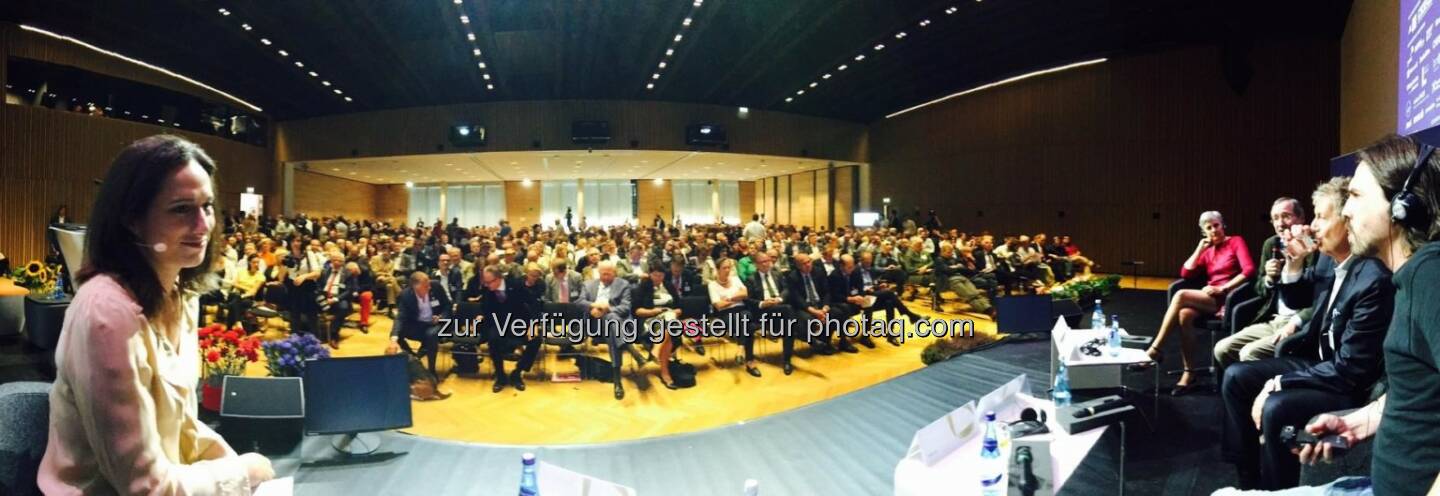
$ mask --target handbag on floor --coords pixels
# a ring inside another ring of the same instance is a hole
[[[672,361],[669,367],[670,377],[674,386],[678,388],[690,388],[696,386],[696,377],[697,371],[695,366],[690,364],[678,361]]]

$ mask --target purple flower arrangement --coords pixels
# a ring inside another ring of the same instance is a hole
[[[271,376],[278,377],[300,377],[303,373],[307,360],[330,358],[329,349],[311,334],[292,334],[284,339],[266,342],[262,346],[267,362],[267,368]]]

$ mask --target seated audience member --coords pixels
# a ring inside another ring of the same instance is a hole
[[[458,301],[463,293],[464,287],[464,277],[459,267],[455,266],[449,254],[443,252],[437,255],[437,265],[431,276],[432,280],[439,281],[446,292],[447,298],[453,301]]]
[[[1214,357],[1217,368],[1217,376],[1221,377],[1225,368],[1238,361],[1251,361],[1274,357],[1276,344],[1282,339],[1295,333],[1304,319],[1309,318],[1309,311],[1290,307],[1273,288],[1279,281],[1281,270],[1285,260],[1281,233],[1288,233],[1292,225],[1303,225],[1305,221],[1304,208],[1297,199],[1282,197],[1273,203],[1270,212],[1271,224],[1277,234],[1266,239],[1262,246],[1261,256],[1267,257],[1264,276],[1257,279],[1254,285],[1257,296],[1265,299],[1254,320],[1241,330],[1220,340],[1215,346]],[[1313,266],[1316,258],[1313,254],[1305,259],[1305,268]],[[1315,192],[1315,202],[1320,202],[1321,190]]]
[[[881,242],[879,249],[875,252],[874,265],[876,272],[882,280],[898,287],[903,286],[907,279],[905,271],[900,262],[898,253],[888,238]]]
[[[1016,245],[1012,246],[1014,256],[1018,261],[1017,270],[1027,272],[1045,287],[1055,285],[1056,277],[1052,267],[1046,263],[1043,252],[1028,236],[1021,235],[1017,240]]]
[[[634,286],[632,300],[636,317],[642,320],[640,329],[649,340],[659,340],[658,362],[662,384],[668,389],[677,389],[670,374],[670,363],[676,338],[666,324],[682,318],[685,314],[677,305],[675,291],[665,276],[664,265],[658,261],[646,264],[649,269],[647,276]]]
[[[1280,357],[1237,363],[1226,370],[1221,388],[1225,409],[1224,457],[1237,466],[1242,488],[1280,489],[1294,486],[1299,481],[1299,466],[1278,435],[1284,427],[1301,425],[1317,414],[1359,406],[1383,371],[1382,346],[1395,300],[1390,271],[1376,258],[1352,255],[1341,212],[1348,179],[1336,178],[1319,186],[1314,195],[1315,218],[1311,228],[1323,256],[1317,265],[1301,272],[1312,246],[1284,231],[1289,254],[1278,290],[1285,302],[1302,308],[1314,304],[1318,310],[1301,331],[1285,343]],[[1299,237],[1307,239],[1311,233],[1303,232]]]
[[[957,253],[953,245],[948,240],[940,243],[940,249],[934,258],[935,277],[937,282],[936,291],[936,301],[938,306],[941,291],[948,290],[955,292],[959,298],[969,306],[971,311],[989,315],[993,318],[993,308],[987,296],[976,287],[969,276],[976,274]]]
[[[483,320],[481,324],[489,350],[495,377],[492,392],[499,394],[507,384],[520,392],[526,389],[522,375],[529,371],[539,353],[542,342],[541,336],[531,333],[530,324],[536,316],[533,312],[537,307],[532,300],[534,294],[518,280],[508,279],[498,267],[491,265],[480,269],[480,273],[475,279],[480,280],[481,292],[479,298]],[[517,347],[524,347],[515,369],[507,376],[504,366],[504,357]]]
[[[588,306],[588,316],[593,320],[591,324],[597,342],[603,342],[608,346],[611,359],[614,382],[614,395],[617,400],[623,399],[624,395],[622,376],[624,351],[631,346],[629,340],[635,336],[625,336],[622,332],[622,321],[632,318],[632,309],[631,292],[628,281],[617,277],[614,262],[607,261],[597,264],[598,279],[585,281],[581,298],[578,302]]]
[[[1034,236],[1033,244],[1040,252],[1045,264],[1050,267],[1057,281],[1065,281],[1074,277],[1074,265],[1059,242],[1058,236],[1052,241],[1045,233],[1039,233]]]
[[[842,323],[859,313],[864,299],[860,294],[860,288],[851,284],[850,273],[846,272],[843,264],[839,265],[834,272],[830,274],[828,278],[820,276],[820,270],[818,264],[814,264],[816,277],[824,281],[825,290],[830,306],[829,316],[830,324]],[[843,332],[843,327],[836,326],[834,330],[838,350],[854,353],[859,351],[851,344],[852,337]],[[862,345],[873,349],[875,345],[868,335],[861,334],[854,340]],[[854,267],[853,260],[849,270],[853,273]]]
[[[584,281],[579,273],[568,269],[568,261],[558,258],[551,260],[551,273],[546,276],[545,283],[546,296],[542,300],[547,303],[566,305],[578,302],[582,297]],[[569,318],[573,316],[566,312],[565,317]],[[548,314],[553,310],[547,310]]]
[[[878,310],[884,310],[886,321],[893,321],[896,310],[913,322],[917,322],[925,318],[907,308],[897,295],[894,284],[887,282],[879,276],[879,271],[875,270],[874,263],[875,255],[871,252],[863,252],[860,256],[859,264],[854,275],[863,295],[875,297],[875,303],[865,312],[868,319],[869,311]],[[893,345],[899,345],[897,337],[892,336],[887,339]]]
[[[1062,247],[1074,267],[1080,267],[1082,276],[1091,276],[1094,269],[1099,267],[1092,260],[1082,255],[1078,246],[1072,243],[1070,235],[1056,236],[1056,244]]]
[[[225,322],[227,328],[233,328],[237,321],[241,320],[243,314],[255,305],[259,292],[266,282],[266,276],[260,269],[261,259],[257,256],[251,256],[246,260],[247,268],[236,275],[232,292],[230,293]],[[247,329],[247,332],[256,330],[254,329]]]
[[[320,284],[318,297],[321,310],[331,317],[325,336],[321,340],[328,342],[333,349],[339,349],[340,331],[346,319],[352,312],[352,300],[355,295],[356,280],[345,268],[344,256],[339,251],[332,251],[330,255],[330,264],[326,266],[320,278]]]
[[[1020,239],[1013,236],[1006,236],[1003,243],[991,250],[996,262],[996,268],[997,278],[1001,284],[1008,286],[1012,285],[1029,284],[1032,289],[1044,286],[1043,275],[1032,267],[1026,267],[1019,253]]]
[[[774,252],[760,252],[755,255],[756,271],[746,282],[747,290],[750,297],[749,303],[751,311],[755,318],[761,321],[764,330],[773,336],[778,335],[782,341],[782,369],[785,375],[791,375],[793,371],[792,359],[794,347],[794,342],[797,332],[787,324],[795,319],[794,310],[787,302],[791,300],[787,292],[788,288],[775,268]]]
[[[905,251],[900,255],[900,262],[906,274],[906,285],[914,285],[904,299],[913,300],[918,287],[932,285],[933,275],[933,259],[924,252],[922,242],[918,239],[912,239],[906,247]]]
[[[1376,257],[1394,272],[1395,296],[1394,312],[1383,344],[1387,394],[1365,407],[1343,416],[1323,414],[1305,429],[1319,437],[1338,435],[1353,446],[1374,437],[1369,479],[1343,478],[1306,494],[1331,494],[1343,488],[1350,494],[1415,494],[1427,487],[1433,494],[1440,486],[1440,401],[1440,351],[1440,289],[1440,182],[1440,157],[1432,153],[1420,160],[1415,140],[1391,135],[1359,151],[1359,163],[1349,189],[1349,197],[1343,210],[1355,255]],[[1324,444],[1302,448],[1298,453],[1301,462],[1311,464],[1332,458],[1333,449]],[[1403,193],[1402,202],[1393,200]]]
[[[685,257],[679,256],[673,256],[669,263],[670,270],[665,277],[675,292],[677,303],[677,308],[683,310],[684,314],[690,317],[697,318],[708,314],[711,309],[708,287],[696,273],[687,266]],[[694,349],[699,354],[703,356],[705,351],[701,336],[692,336]]]
[[[370,323],[370,316],[373,309],[374,302],[375,281],[373,275],[369,272],[368,267],[363,266],[356,262],[347,262],[346,269],[353,281],[354,287],[352,293],[352,299],[359,306],[360,314],[360,328],[364,333],[368,333],[368,327]]]
[[[545,275],[543,270],[538,263],[531,262],[524,266],[523,275],[521,278],[523,286],[532,293],[532,298],[529,300],[534,307],[532,313],[538,316],[543,312],[543,303],[545,300],[547,291],[545,281]]]
[[[709,319],[723,321],[725,331],[741,342],[744,352],[744,364],[746,372],[753,377],[761,377],[761,373],[755,366],[754,346],[755,328],[759,327],[759,321],[752,316],[746,306],[748,292],[736,273],[734,259],[726,258],[720,261],[716,271],[716,279],[707,285],[714,312]]]
[[[1007,261],[995,254],[994,236],[988,234],[980,236],[971,252],[977,272],[976,276],[972,280],[972,284],[978,279],[985,279],[991,288],[1008,287],[1016,282],[1010,271]],[[992,290],[990,294],[994,296],[996,291]],[[975,284],[980,287],[979,283]]]
[[[1158,364],[1163,358],[1160,349],[1172,333],[1180,332],[1181,341],[1183,373],[1171,393],[1176,396],[1188,393],[1192,385],[1191,381],[1193,336],[1190,330],[1196,321],[1206,315],[1216,315],[1223,307],[1228,294],[1254,276],[1255,268],[1243,238],[1226,234],[1222,216],[1216,211],[1206,211],[1200,216],[1199,225],[1204,236],[1182,267],[1180,276],[1185,279],[1204,278],[1207,285],[1201,290],[1182,290],[1177,292],[1168,307],[1156,337],[1147,353]]]
[[[122,150],[108,170],[88,223],[85,266],[77,273],[78,290],[68,308],[56,352],[56,379],[49,398],[48,442],[33,482],[44,494],[249,494],[253,487],[275,476],[268,459],[255,453],[237,454],[225,440],[196,416],[200,364],[194,294],[205,291],[219,235],[213,209],[215,164],[199,147],[180,138],[163,135],[138,140]],[[7,481],[25,471],[7,465]],[[162,252],[149,248],[161,242],[170,247]],[[17,422],[12,413],[7,411],[6,422]]]
[[[370,259],[370,270],[375,280],[376,290],[384,292],[379,299],[378,306],[383,306],[382,311],[393,307],[400,291],[400,284],[396,276],[399,271],[396,261],[388,250],[378,254]]]
[[[788,273],[789,304],[797,321],[793,332],[801,333],[816,352],[825,355],[833,354],[837,351],[829,342],[829,331],[827,327],[832,319],[837,320],[844,317],[833,314],[826,291],[825,279],[819,277],[808,254],[801,253],[794,257],[794,269]],[[845,351],[852,354],[859,351],[850,345]]]
[[[428,275],[421,271],[415,271],[409,278],[409,286],[397,299],[397,314],[390,337],[391,343],[385,352],[392,355],[402,350],[412,353],[408,340],[415,340],[421,343],[418,353],[426,358],[429,372],[438,385],[439,380],[436,367],[440,333],[444,320],[450,318],[452,305],[439,282],[430,280]]]

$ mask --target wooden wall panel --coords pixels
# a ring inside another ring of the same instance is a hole
[[[831,226],[830,173],[830,169],[820,169],[812,172],[814,184],[814,195],[812,199],[813,219],[811,226],[830,230]]]
[[[754,206],[755,212],[763,217],[768,217],[766,208],[767,204],[766,200],[769,194],[767,187],[768,181],[763,179],[752,182],[755,193]]]
[[[740,220],[741,224],[747,223],[751,221],[752,216],[758,213],[755,207],[757,195],[756,188],[756,183],[752,181],[740,181],[738,185],[739,187],[739,196]]]
[[[870,136],[872,197],[892,197],[902,213],[935,207],[945,225],[969,231],[1066,233],[1107,271],[1123,271],[1121,260],[1146,260],[1143,274],[1174,275],[1197,241],[1196,219],[1203,210],[1221,210],[1231,230],[1256,246],[1271,233],[1267,220],[1268,206],[1278,196],[1307,198],[1315,183],[1326,176],[1328,159],[1336,153],[1339,130],[1339,47],[1336,41],[1304,40],[1256,43],[1249,57],[1255,76],[1238,94],[1221,74],[1218,47],[1190,47],[1113,59],[1107,63],[1040,77],[979,92],[872,124]]]
[[[408,221],[409,191],[403,184],[393,184],[389,185],[374,185],[375,204],[374,218],[388,221],[394,224],[402,224]]]
[[[832,170],[834,178],[834,187],[831,192],[831,205],[835,226],[851,226],[853,219],[854,185],[859,167],[839,167]]]
[[[789,198],[791,207],[790,218],[790,223],[799,226],[815,226],[815,174],[811,172],[797,173],[790,176],[791,193]]]
[[[278,212],[278,186],[270,150],[216,137],[159,126],[20,105],[0,105],[0,186],[0,250],[13,260],[29,260],[43,255],[45,224],[57,205],[68,204],[71,217],[78,222],[86,222],[99,187],[93,181],[103,178],[115,156],[128,144],[141,138],[162,133],[174,134],[196,142],[216,161],[219,169],[217,199],[220,208],[238,208],[240,194],[248,186],[265,195],[267,212]]]
[[[636,182],[637,208],[638,223],[644,225],[653,225],[654,218],[658,213],[668,225],[674,217],[673,181],[664,181],[658,184],[651,180],[641,180]]]
[[[541,185],[539,181],[534,181],[528,187],[522,181],[506,181],[505,186],[506,216],[512,227],[516,229],[533,225],[539,223],[541,212]]]
[[[777,194],[775,202],[776,209],[774,222],[780,224],[792,224],[791,183],[791,176],[781,176],[776,178],[776,186]]]
[[[634,139],[641,149],[692,150],[684,141],[684,127],[695,122],[713,122],[726,125],[730,152],[790,156],[802,156],[802,149],[811,157],[864,162],[864,124],[753,109],[747,119],[737,119],[734,107],[651,101],[557,101],[515,101],[412,108],[339,115],[279,123],[278,131],[289,144],[280,159],[286,161],[437,153],[440,148],[453,153],[447,138],[448,127],[459,121],[477,121],[487,127],[489,144],[478,151],[532,150],[532,141],[540,141],[541,149],[556,150],[575,149],[570,136],[572,121],[586,119],[609,120],[613,140],[604,148],[626,149]]]
[[[298,170],[294,172],[294,204],[296,213],[304,213],[311,217],[343,216],[349,219],[368,218],[376,218],[377,208],[377,190],[380,186],[327,175]],[[408,193],[405,206],[408,211]]]
[[[1398,123],[1398,80],[1399,0],[1370,0],[1352,3],[1340,47],[1340,147],[1338,155],[1358,149],[1397,129]]]

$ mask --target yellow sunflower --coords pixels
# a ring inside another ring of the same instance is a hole
[[[44,264],[37,260],[32,260],[25,266],[25,275],[30,278],[35,279],[44,279],[47,269]]]

